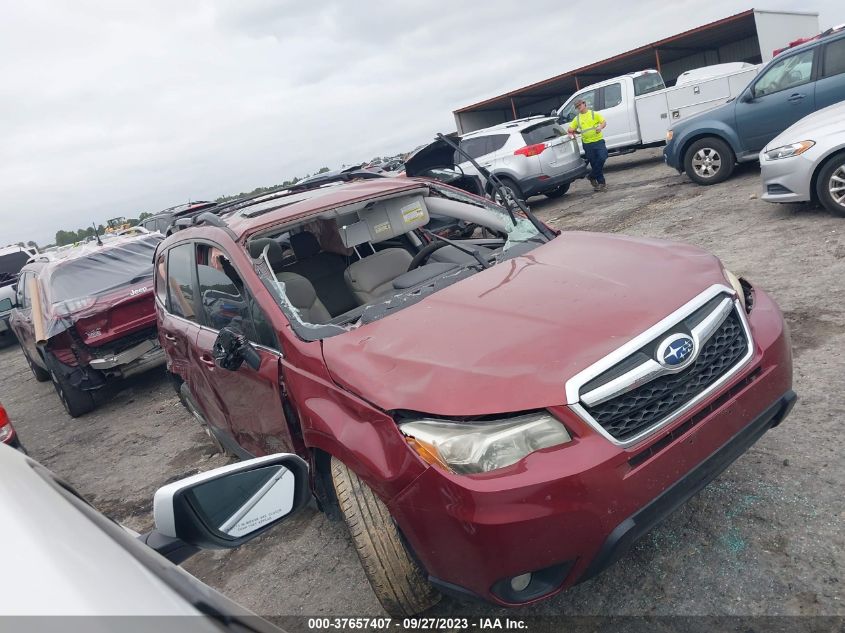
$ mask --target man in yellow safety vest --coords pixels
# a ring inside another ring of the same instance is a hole
[[[606,192],[606,185],[603,170],[603,166],[609,154],[601,131],[606,127],[606,122],[603,116],[596,112],[588,110],[586,102],[582,99],[577,101],[575,105],[578,113],[571,123],[567,131],[570,136],[574,137],[576,131],[580,132],[585,156],[590,165],[591,169],[589,180],[595,191]]]

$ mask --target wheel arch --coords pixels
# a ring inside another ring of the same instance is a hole
[[[707,138],[715,138],[727,144],[733,154],[733,159],[735,163],[737,159],[737,147],[727,135],[718,130],[702,130],[698,131],[693,135],[683,141],[679,154],[679,163],[683,171],[687,152],[692,144],[700,140]]]
[[[811,199],[818,204],[819,201],[817,191],[818,178],[821,172],[828,163],[836,158],[845,154],[845,144],[843,144],[829,151],[829,153],[819,160],[814,170],[809,184]]]

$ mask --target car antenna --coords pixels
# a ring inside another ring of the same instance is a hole
[[[480,165],[477,161],[458,145],[441,133],[437,133],[437,138],[451,147],[465,158],[491,183],[498,194],[515,227],[516,221],[513,209],[514,205],[522,211],[536,229],[545,237],[550,240],[557,236],[556,234],[538,219],[523,200],[514,199],[506,195],[500,179],[494,174]]]
[[[98,246],[103,246],[102,242],[100,238],[96,224],[96,223],[92,222],[92,225],[94,229],[95,233],[96,239]]]

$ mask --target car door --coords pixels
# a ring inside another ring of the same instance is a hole
[[[777,59],[749,86],[735,104],[736,126],[743,152],[757,153],[772,139],[795,122],[816,110],[815,99],[815,89],[816,47]]]
[[[269,321],[245,284],[242,276],[234,267],[229,256],[219,245],[202,242],[196,244],[196,262],[199,306],[202,323],[195,345],[195,355],[202,378],[205,400],[214,402],[219,409],[227,431],[238,445],[253,455],[263,455],[278,452],[295,452],[295,446],[289,430],[283,406],[281,363],[282,357],[277,340]],[[220,330],[227,326],[240,330],[258,351],[261,361],[257,370],[244,363],[235,372],[215,366],[212,350]]]
[[[32,312],[31,299],[28,295],[28,284],[35,274],[30,271],[25,271],[20,276],[17,283],[16,300],[17,305],[11,313],[9,324],[19,341],[27,356],[39,365],[43,365],[35,340],[34,327],[32,321]]]
[[[619,81],[601,87],[601,97],[599,101],[599,111],[606,120],[607,126],[602,132],[604,138],[609,149],[631,145],[637,143],[637,132],[635,124],[630,115],[630,109],[629,105],[632,101],[629,95],[625,94],[629,87],[627,83]]]
[[[821,62],[819,76],[815,86],[816,110],[821,109],[840,102],[845,101],[845,36],[825,44],[821,52]]]
[[[159,338],[165,353],[168,371],[178,376],[187,385],[194,400],[198,404],[196,392],[196,378],[191,359],[194,344],[200,327],[194,302],[196,294],[196,283],[193,271],[193,245],[190,241],[177,245],[157,255],[156,264],[156,306]]]

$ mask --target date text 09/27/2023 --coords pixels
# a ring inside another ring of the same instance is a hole
[[[402,620],[386,617],[369,618],[365,617],[336,617],[332,618],[308,618],[308,630],[388,630],[395,628],[406,630],[498,630],[523,630],[527,628],[526,621],[519,619],[491,617],[471,618],[459,617],[455,618],[415,617],[403,618]]]

